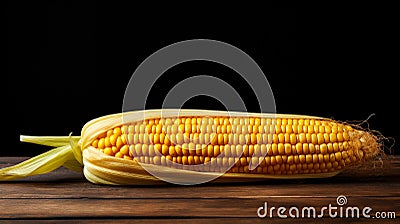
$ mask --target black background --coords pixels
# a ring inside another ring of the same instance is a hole
[[[67,135],[72,131],[76,136],[87,121],[103,115],[121,112],[124,92],[127,84],[136,67],[146,58],[161,48],[179,41],[202,38],[223,41],[241,49],[256,61],[266,75],[274,94],[278,113],[305,114],[334,118],[340,120],[362,120],[375,113],[369,121],[371,129],[377,129],[385,136],[399,139],[398,81],[394,78],[400,73],[394,64],[398,59],[395,43],[398,15],[387,6],[384,10],[374,6],[365,9],[345,7],[335,8],[325,6],[318,9],[290,7],[277,7],[271,4],[259,5],[226,4],[219,6],[215,4],[198,1],[193,4],[182,4],[168,7],[157,3],[147,6],[136,4],[116,4],[85,1],[53,1],[28,3],[13,2],[8,4],[4,11],[7,27],[8,68],[3,97],[3,118],[6,128],[0,151],[0,156],[34,156],[49,148],[19,142],[19,135]],[[252,91],[235,72],[221,65],[200,61],[181,64],[170,69],[157,81],[150,94],[146,108],[160,108],[165,95],[177,82],[194,75],[211,75],[222,78],[236,89],[244,100],[249,111],[258,112],[257,102]],[[185,103],[184,108],[225,109],[219,101],[206,97],[196,97]],[[397,142],[393,149],[399,148]]]

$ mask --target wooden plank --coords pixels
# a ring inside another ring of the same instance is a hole
[[[278,219],[268,220],[245,218],[203,218],[199,219],[194,219],[79,219],[67,220],[63,219],[51,220],[42,219],[34,220],[13,220],[9,222],[2,220],[2,223],[43,223],[57,223],[61,224],[66,223],[101,223],[130,223],[134,224],[138,223],[142,224],[149,224],[153,223],[158,224],[170,223],[195,224],[207,224],[214,223],[229,224],[236,223],[250,224],[254,224],[277,223],[293,223],[294,220],[296,224],[299,223],[307,223],[307,224],[311,222],[330,223],[334,224],[339,223],[349,222],[354,223],[371,223],[372,220],[368,219],[336,219],[326,218],[314,220],[306,219]],[[374,219],[372,223],[389,223],[389,224],[393,223],[397,224],[399,220],[379,219]]]
[[[371,221],[378,224],[382,223],[389,224],[393,223],[397,224],[399,220],[393,219],[338,219],[327,218],[315,219],[273,219],[273,220],[254,218],[193,218],[195,219],[187,218],[172,219],[144,218],[133,219],[123,218],[110,218],[106,219],[58,219],[54,220],[42,219],[30,219],[10,220],[9,222],[12,223],[56,223],[62,224],[65,223],[92,223],[96,224],[109,223],[115,223],[150,224],[154,223],[157,224],[168,224],[172,223],[191,224],[212,224],[216,223],[221,224],[230,224],[234,223],[247,224],[256,224],[275,223],[279,224],[284,223],[293,223],[295,220],[295,223],[309,223],[313,222],[328,223],[332,224],[348,222],[355,223],[371,223]],[[8,223],[7,220],[2,220],[2,223]]]
[[[303,198],[280,197],[269,197],[271,198],[255,199],[197,199],[193,200],[183,199],[90,199],[86,198],[76,199],[0,199],[0,208],[8,208],[0,210],[0,218],[5,219],[20,218],[50,218],[54,219],[59,218],[112,218],[116,217],[135,218],[147,217],[172,218],[216,217],[251,218],[257,218],[257,209],[266,202],[271,206],[277,207],[282,206],[289,208],[293,206],[300,208],[312,206],[318,211],[324,206],[328,206],[329,204],[336,205],[336,197],[332,198],[314,198],[310,201]],[[396,216],[400,216],[400,197],[353,197],[348,197],[348,204],[345,206],[359,206],[361,209],[365,206],[369,206],[375,211],[395,212]]]
[[[0,182],[0,208],[7,208],[0,210],[0,219],[4,221],[10,220],[33,221],[57,220],[57,222],[82,221],[126,222],[138,219],[142,223],[159,223],[165,219],[169,222],[197,223],[212,222],[234,222],[246,223],[248,219],[253,223],[266,223],[269,219],[259,219],[256,215],[257,208],[265,202],[272,206],[314,206],[318,209],[322,206],[331,203],[335,205],[337,195],[346,195],[350,206],[370,206],[376,211],[394,211],[399,217],[400,207],[400,157],[395,157],[391,161],[392,168],[390,172],[378,177],[364,176],[348,176],[344,175],[325,179],[291,180],[269,180],[258,182],[229,184],[225,183],[210,183],[193,186],[180,186],[168,184],[160,186],[105,186],[92,184],[85,180],[81,173],[74,172],[61,168],[51,173],[11,182]],[[26,158],[4,158],[0,159],[0,167],[8,166],[16,163]],[[325,218],[317,221],[330,222],[343,221],[343,219],[335,219]],[[274,218],[274,222],[279,222],[294,221],[290,219],[286,220]],[[362,222],[370,220],[364,219],[351,219],[352,222]],[[302,223],[311,221],[309,219],[296,219]]]
[[[1,190],[0,199],[24,198],[28,199],[33,198],[41,199],[50,198],[91,198],[95,199],[108,198],[112,199],[117,198],[151,198],[155,199],[160,198],[212,198],[255,198],[282,197],[301,197],[305,198],[318,197],[334,197],[340,195],[363,196],[400,197],[400,183],[397,179],[395,182],[386,182],[342,183],[317,183],[319,184],[301,183],[260,184],[214,185],[184,186],[167,185],[163,186],[131,187],[122,186],[104,186],[91,184],[86,182],[43,182],[37,183],[33,182],[15,183],[0,183]],[[178,190],[180,195],[175,195]]]

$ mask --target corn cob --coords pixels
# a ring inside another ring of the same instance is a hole
[[[379,144],[376,137],[368,132],[356,129],[351,126],[328,119],[317,117],[290,115],[232,113],[215,111],[181,110],[178,118],[175,111],[164,110],[162,114],[158,111],[147,111],[143,117],[137,115],[129,116],[125,119],[109,122],[103,126],[98,120],[84,127],[82,135],[91,137],[82,139],[83,148],[95,150],[106,157],[111,157],[129,161],[138,162],[142,165],[149,164],[177,169],[184,169],[202,172],[210,172],[249,173],[256,177],[284,178],[321,177],[332,176],[336,174],[346,166],[354,165],[375,156],[379,151]],[[111,117],[103,119],[109,121]]]
[[[196,175],[211,175],[228,172],[222,177],[231,178],[293,178],[326,177],[335,175],[348,166],[360,163],[373,157],[379,153],[380,147],[377,137],[370,133],[343,123],[329,119],[317,117],[294,115],[264,114],[196,110],[157,110],[139,111],[106,116],[88,122],[83,128],[79,142],[72,140],[70,145],[77,161],[82,162],[86,178],[95,183],[117,184],[154,183],[158,179],[148,174],[143,168],[154,167],[158,170]]]

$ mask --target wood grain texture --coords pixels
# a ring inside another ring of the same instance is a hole
[[[42,223],[107,223],[131,223],[150,224],[152,223],[161,224],[179,223],[188,224],[196,223],[201,224],[208,224],[212,223],[225,224],[237,223],[244,224],[250,224],[281,223],[293,223],[293,219],[279,219],[269,220],[253,218],[200,218],[190,219],[192,218],[184,219],[158,219],[156,218],[152,219],[140,218],[136,219],[122,218],[97,219],[93,218],[94,219],[65,219],[49,220],[43,219],[37,220],[33,219],[7,220],[2,220],[2,223],[38,223],[39,220],[41,224]],[[393,223],[397,224],[399,220],[377,219],[372,220],[366,219],[352,219],[346,220],[338,219],[324,218],[322,219],[318,219],[318,222],[323,223],[328,223],[333,224],[340,223],[346,223],[345,221],[352,223],[379,223],[389,224]],[[296,219],[294,223],[311,223],[316,222],[314,219]]]
[[[348,202],[347,206],[369,206],[375,211],[394,211],[398,220],[400,216],[400,157],[392,157],[390,161],[392,165],[390,171],[380,176],[374,177],[369,174],[353,176],[345,175],[325,179],[291,180],[268,180],[249,183],[210,183],[194,186],[179,186],[167,184],[160,186],[105,186],[92,184],[85,180],[81,173],[74,172],[61,168],[51,173],[39,176],[26,178],[22,180],[9,182],[0,182],[0,220],[4,221],[43,222],[84,222],[109,223],[115,221],[119,223],[129,222],[134,223],[168,223],[172,222],[191,223],[268,223],[269,218],[261,219],[257,217],[257,210],[265,201],[271,206],[299,207],[312,206],[318,209],[329,204],[336,205],[336,199],[338,195],[346,195]],[[346,221],[351,221],[356,223],[370,221],[366,219],[331,219],[326,217],[322,219],[295,219],[301,223],[313,221],[335,223]],[[0,161],[0,167],[10,166],[27,158],[2,157]],[[277,218],[275,213],[274,223],[293,222],[293,219],[283,219]],[[388,223],[397,221],[392,219],[379,220],[374,218],[374,222],[383,222]]]

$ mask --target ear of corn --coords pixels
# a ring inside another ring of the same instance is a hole
[[[317,178],[334,176],[346,167],[358,164],[375,156],[380,150],[378,139],[370,133],[330,119],[307,116],[195,110],[181,110],[168,109],[139,111],[105,116],[91,121],[84,126],[80,137],[20,137],[24,141],[58,147],[44,156],[29,160],[15,166],[0,170],[0,181],[48,172],[62,165],[73,170],[83,169],[86,178],[91,182],[106,184],[151,184],[162,183],[159,179],[148,173],[149,171],[164,180],[176,183],[181,183],[192,178],[196,183],[216,178],[221,181],[231,181],[243,179],[276,178]],[[18,176],[16,171],[20,170]]]

